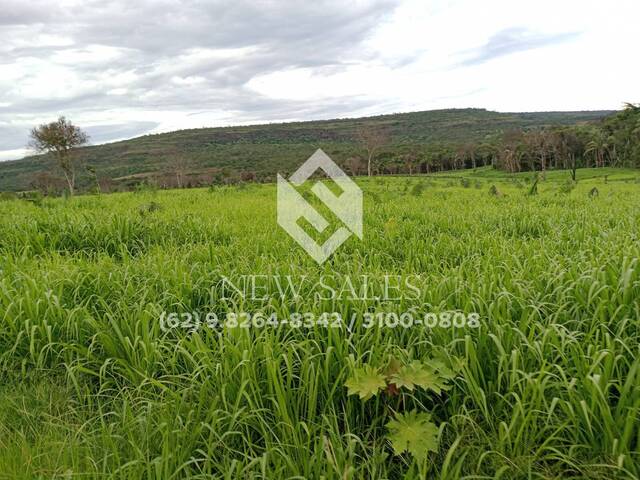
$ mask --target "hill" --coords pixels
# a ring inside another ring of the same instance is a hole
[[[112,186],[130,186],[148,179],[174,178],[177,170],[185,176],[185,182],[196,184],[208,183],[217,176],[231,177],[243,174],[263,180],[272,178],[278,172],[290,172],[317,148],[322,146],[339,164],[359,151],[354,139],[355,131],[363,125],[387,128],[392,141],[386,152],[391,157],[409,147],[427,149],[437,144],[441,148],[447,148],[467,142],[477,142],[489,135],[514,129],[526,129],[555,125],[569,125],[596,121],[614,112],[607,111],[512,113],[501,113],[478,109],[450,109],[386,115],[362,118],[184,130],[140,137],[129,140],[83,148],[78,151],[82,163],[93,167],[101,181]],[[53,159],[44,154],[13,161],[0,163],[0,192],[30,189],[39,172],[56,172]],[[82,168],[79,177],[80,187],[91,183],[87,174]]]

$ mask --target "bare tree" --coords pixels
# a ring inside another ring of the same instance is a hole
[[[362,166],[362,159],[358,156],[352,156],[348,158],[347,157],[346,164],[347,167],[351,173],[352,176],[355,176],[359,174],[361,170]]]
[[[63,172],[68,185],[70,195],[73,196],[75,188],[75,169],[73,152],[75,148],[87,143],[89,139],[88,135],[78,127],[74,125],[63,116],[60,116],[57,121],[40,125],[32,129],[30,133],[30,146],[40,152],[48,152],[53,154]]]
[[[41,171],[34,174],[31,184],[32,187],[40,191],[45,196],[54,194],[64,190],[66,182],[61,178],[53,176],[50,172]]]
[[[188,158],[182,153],[176,149],[172,149],[169,153],[169,166],[168,164],[169,173],[175,176],[177,188],[183,188],[185,184],[185,179],[190,168],[190,162]]]
[[[370,177],[372,173],[372,161],[379,150],[389,143],[390,136],[388,130],[383,127],[376,127],[368,125],[363,125],[357,129],[356,133],[358,142],[365,151],[367,162],[367,173]]]
[[[253,171],[244,171],[240,172],[240,178],[242,182],[255,182],[257,177],[256,173]]]
[[[577,181],[576,175],[578,166],[576,157],[583,154],[584,150],[584,143],[573,130],[561,131],[561,152],[568,163],[571,172],[571,176],[574,182]]]
[[[546,176],[547,162],[548,155],[552,147],[552,140],[548,131],[541,129],[532,132],[528,134],[532,146],[532,150],[536,152],[542,174],[542,180],[545,180]]]
[[[521,164],[522,152],[520,147],[523,142],[523,133],[519,130],[509,130],[503,134],[503,146],[500,155],[502,163],[508,172],[513,173],[521,171]]]

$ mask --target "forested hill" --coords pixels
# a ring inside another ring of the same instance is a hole
[[[356,131],[362,128],[381,128],[388,132],[389,142],[381,151],[381,164],[392,162],[406,153],[407,149],[417,150],[421,155],[429,151],[454,150],[464,144],[479,142],[489,136],[515,130],[524,130],[541,127],[571,125],[596,121],[614,112],[609,111],[501,113],[478,109],[450,109],[396,114],[354,119],[344,119],[217,128],[191,129],[141,137],[119,142],[82,148],[78,152],[80,166],[78,170],[80,186],[90,185],[92,181],[87,169],[95,171],[100,181],[112,188],[129,187],[142,181],[165,183],[182,176],[187,184],[205,184],[222,179],[240,178],[269,180],[278,172],[291,172],[317,148],[321,147],[342,165],[362,153],[357,141]],[[56,181],[57,170],[52,158],[45,156],[34,156],[15,161],[0,163],[0,191],[12,191],[29,189],[46,177],[52,182]]]

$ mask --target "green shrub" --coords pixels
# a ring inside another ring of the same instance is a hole
[[[425,189],[425,186],[423,182],[419,182],[412,187],[411,194],[414,196],[418,196],[422,195]]]
[[[577,184],[573,179],[569,178],[563,182],[560,186],[558,191],[562,194],[570,194],[575,188]]]
[[[0,201],[9,201],[18,199],[18,197],[15,193],[11,192],[0,192]]]

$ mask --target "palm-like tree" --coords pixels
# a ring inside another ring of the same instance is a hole
[[[605,155],[607,155],[609,148],[608,142],[606,136],[600,131],[598,131],[590,142],[588,142],[586,146],[585,153],[592,154],[594,155],[596,167],[604,167],[605,161]]]

